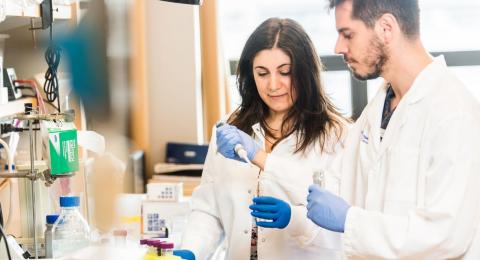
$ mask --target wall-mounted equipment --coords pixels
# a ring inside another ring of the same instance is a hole
[[[4,85],[8,90],[8,100],[11,101],[17,99],[21,97],[21,91],[16,89],[14,81],[17,79],[15,71],[13,68],[4,68],[3,71],[3,81]]]

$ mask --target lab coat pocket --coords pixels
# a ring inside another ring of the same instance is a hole
[[[415,202],[417,195],[419,156],[419,149],[401,145],[400,146],[392,147],[387,150],[383,165],[382,173],[385,179],[383,180],[384,184],[385,200],[390,201],[401,202],[401,204],[407,204]]]

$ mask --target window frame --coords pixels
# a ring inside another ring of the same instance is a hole
[[[352,119],[355,120],[360,116],[363,110],[368,103],[368,92],[367,87],[368,81],[361,81],[356,79],[346,65],[341,55],[322,55],[320,57],[326,72],[339,71],[345,71],[349,73],[350,79],[352,110]],[[443,55],[448,67],[465,66],[480,66],[480,50],[473,50],[471,51],[456,51],[430,52],[433,57]],[[229,60],[230,72],[230,76],[236,75],[236,70],[238,63],[238,59],[233,60]]]

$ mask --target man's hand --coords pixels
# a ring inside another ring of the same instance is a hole
[[[307,215],[314,223],[323,228],[336,232],[344,232],[346,217],[348,210],[350,207],[346,201],[339,197],[324,189],[317,185],[311,185],[309,188],[309,194],[307,198],[308,203],[307,207],[308,211]]]

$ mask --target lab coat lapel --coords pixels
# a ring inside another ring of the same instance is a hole
[[[396,108],[384,133],[383,138],[380,144],[380,151],[379,156],[381,157],[389,148],[392,144],[398,134],[401,130],[402,126],[407,122],[408,116],[407,117],[409,106],[408,101],[405,96],[399,103]]]
[[[363,174],[357,176],[357,183],[367,183],[367,174],[371,171],[378,160],[380,141],[380,128],[383,103],[386,93],[385,86],[381,86],[373,100],[366,107],[364,112],[365,114],[361,116],[357,122],[361,127],[358,137],[354,137],[359,138],[358,147],[359,151],[358,155],[360,169]]]
[[[400,132],[403,125],[407,122],[409,117],[408,114],[413,105],[420,101],[428,95],[428,94],[436,84],[437,77],[432,77],[431,74],[436,74],[441,73],[447,67],[443,56],[439,56],[423,70],[419,74],[412,84],[412,86],[399,103],[394,113],[384,134],[383,139],[380,145],[380,156],[382,156],[389,148]]]
[[[254,138],[261,146],[265,151],[265,137],[264,139],[265,134],[260,124],[261,123],[256,123],[250,127],[252,128],[254,134]]]
[[[351,194],[349,197],[354,205],[369,208],[369,201],[368,197],[372,195],[368,191],[368,187],[373,183],[369,181],[369,177],[373,171],[376,171],[379,157],[380,137],[380,129],[383,105],[386,94],[386,89],[385,85],[382,85],[377,92],[375,96],[365,109],[362,115],[355,124],[360,126],[360,131],[355,133],[356,136],[353,137],[358,144],[358,150],[357,157],[358,163],[355,167],[354,171],[358,171],[362,174],[356,174],[353,183],[357,183],[356,187],[349,187],[344,191],[345,185],[342,189],[342,195]],[[342,182],[344,182],[345,177],[342,177]]]
[[[298,140],[298,135],[296,132],[288,136],[279,142],[276,147],[277,148],[270,152],[273,154],[280,152],[281,153],[293,153],[296,149],[296,140]],[[252,125],[252,129],[254,134],[254,138],[257,142],[259,144],[262,146],[265,151],[266,149],[266,145],[265,132],[262,128],[260,124],[261,123],[254,123],[256,124]],[[289,145],[285,146],[280,146],[278,145],[282,143],[286,143]],[[280,151],[279,152],[278,148],[281,147]]]
[[[370,110],[367,119],[368,120],[367,127],[364,131],[368,131],[368,134],[364,132],[363,134],[367,134],[368,138],[368,142],[370,149],[376,153],[378,153],[380,146],[380,131],[382,115],[383,110],[383,106],[386,94],[386,83],[380,87],[379,91],[373,101],[372,105],[373,109]]]

